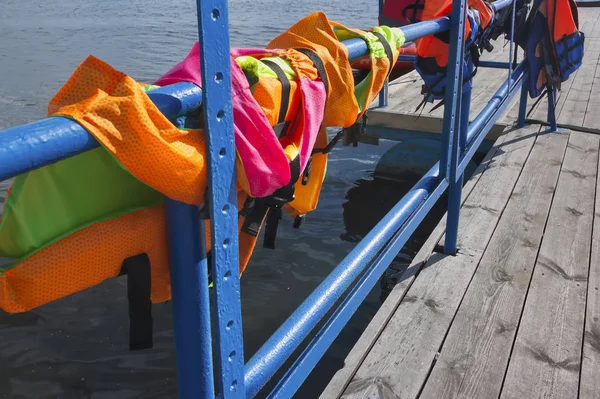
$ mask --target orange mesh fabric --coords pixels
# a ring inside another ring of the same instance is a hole
[[[24,312],[45,304],[99,284],[105,280],[119,275],[123,260],[142,253],[147,253],[151,266],[151,300],[155,303],[168,301],[171,297],[165,210],[163,205],[141,210],[108,221],[97,223],[76,232],[27,258],[11,269],[0,274],[0,309],[10,313]],[[239,232],[239,274],[243,273],[251,257],[257,238],[245,233]],[[242,208],[247,195],[241,191],[238,196],[239,210]],[[210,227],[206,222],[206,236],[207,248],[210,248]],[[245,218],[240,216],[238,229],[241,230]]]
[[[321,12],[316,12],[301,20],[276,38],[267,45],[267,49],[286,49],[303,48],[312,50],[323,60],[329,84],[329,89],[323,122],[323,126],[339,126],[348,127],[355,123],[358,112],[358,107],[354,94],[353,76],[346,47],[337,39],[325,14]],[[296,70],[301,65],[311,61],[303,54],[289,50],[279,55],[289,60]],[[316,75],[316,70],[311,66],[310,76]],[[300,75],[309,77],[312,81],[317,78],[302,74]]]
[[[174,199],[190,204],[201,205],[207,185],[205,162],[205,143],[202,131],[180,131],[161,113],[144,92],[142,88],[130,77],[118,71],[91,55],[77,69],[66,83],[51,101],[48,107],[48,114],[72,117],[85,128],[106,148],[116,156],[123,165],[139,179],[156,190]]]
[[[277,78],[265,77],[260,77],[256,85],[253,94],[254,97],[267,117],[271,126],[275,126],[278,122],[281,105],[282,87],[281,83]],[[290,79],[290,97],[287,112],[285,117],[285,121],[292,121],[298,110],[300,103],[300,96],[297,92],[298,84],[295,79]]]
[[[97,223],[78,231],[27,258],[16,266],[0,275],[0,307],[9,313],[23,312],[98,284],[107,279],[119,275],[123,260],[141,253],[147,253],[151,263],[151,277],[152,285],[151,298],[153,302],[164,302],[170,298],[169,268],[166,241],[166,225],[164,205],[140,210],[112,220]]]

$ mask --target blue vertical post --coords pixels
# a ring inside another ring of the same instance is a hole
[[[457,250],[457,240],[459,225],[459,220],[464,176],[464,172],[457,176],[457,169],[461,154],[465,151],[467,131],[469,120],[469,116],[471,96],[471,89],[462,95],[460,110],[460,127],[458,151],[453,150],[450,166],[451,170],[450,176],[449,187],[448,214],[447,218],[446,235],[444,250],[445,254],[455,254]]]
[[[448,254],[456,254],[459,215],[462,186],[462,176],[456,176],[459,158],[461,136],[466,133],[467,126],[462,126],[461,114],[463,81],[463,66],[465,50],[465,41],[466,0],[453,1],[450,23],[450,45],[447,72],[447,79],[444,103],[445,103],[442,137],[442,142],[440,166],[440,177],[449,180],[449,202],[445,245],[444,252]],[[470,102],[469,94],[466,101]],[[468,121],[468,109],[466,117]]]
[[[179,396],[183,398],[202,397],[214,397],[210,315],[210,305],[208,289],[208,272],[204,242],[204,233],[199,224],[198,217],[198,207],[166,198],[166,210],[173,314]]]
[[[526,78],[522,85],[521,89],[519,105],[519,110],[517,122],[517,127],[525,127],[526,112],[528,93],[528,87]]]
[[[379,93],[379,107],[386,107],[388,104],[388,97],[389,81],[387,78],[385,82],[382,89]],[[380,26],[381,24],[381,17],[383,13],[384,0],[379,0],[379,17],[378,22]]]
[[[512,0],[512,5],[511,32],[510,41],[509,58],[508,79],[507,77],[509,90],[512,84],[511,79],[512,79],[513,65],[513,55],[515,50],[514,47],[514,32],[515,22],[516,4],[516,0]],[[510,91],[507,91],[507,98],[509,95]]]
[[[238,240],[238,223],[233,118],[229,32],[227,0],[197,0],[198,21],[201,56],[201,74],[203,85],[203,113],[207,139],[208,171],[209,182],[208,193],[208,200],[211,228],[212,278],[215,286],[217,368],[220,398],[244,398],[244,362],[240,294]]]
[[[562,131],[558,128],[557,123],[555,110],[556,102],[556,94],[557,90],[556,86],[548,86],[548,108],[547,117],[550,127],[548,131],[551,132],[558,132]]]
[[[459,151],[457,154],[457,163],[460,158],[461,154],[465,151],[467,142],[467,134],[469,122],[470,105],[471,99],[472,90],[470,89],[464,92],[461,97],[460,112],[460,129],[458,134],[459,138]],[[473,70],[469,67],[469,74],[471,74]],[[453,161],[451,159],[451,164]]]

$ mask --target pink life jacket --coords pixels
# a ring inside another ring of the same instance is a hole
[[[238,176],[245,176],[248,184],[250,196],[259,198],[271,195],[278,189],[289,184],[291,175],[290,162],[273,128],[252,93],[245,75],[234,59],[241,56],[252,56],[257,58],[270,57],[283,50],[249,49],[231,49],[232,96],[235,144],[238,155]],[[302,144],[299,149],[300,173],[304,171],[312,153],[323,117],[326,98],[326,91],[322,82],[303,78],[299,82],[302,98],[304,125],[302,137]],[[196,42],[187,56],[154,83],[161,86],[182,82],[191,82],[202,88],[199,44]]]

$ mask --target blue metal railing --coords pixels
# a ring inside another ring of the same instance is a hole
[[[465,167],[514,94],[521,89],[518,125],[524,125],[527,91],[523,83],[528,74],[523,62],[513,68],[512,62],[482,62],[480,66],[509,69],[509,76],[480,113],[469,123],[471,91],[462,91],[462,56],[464,52],[465,0],[454,2],[451,16],[406,26],[402,30],[407,41],[450,30],[451,43],[448,64],[441,158],[343,260],[280,327],[244,366],[244,361],[238,272],[237,211],[229,46],[227,0],[197,0],[199,35],[201,53],[203,90],[190,83],[177,83],[147,93],[163,115],[180,127],[185,117],[202,109],[207,139],[210,220],[211,230],[212,273],[217,311],[211,320],[204,231],[198,226],[198,208],[166,198],[166,205],[179,391],[183,398],[211,397],[238,398],[255,396],[309,336],[320,322],[324,323],[272,391],[269,397],[288,398],[297,390],[340,332],[390,263],[445,190],[449,188],[449,198],[445,253],[456,253],[461,193]],[[99,145],[91,135],[77,123],[65,118],[55,117],[0,131],[0,181],[92,149]],[[352,60],[368,54],[367,44],[361,39],[344,41]],[[499,0],[491,4],[495,11],[514,4],[514,0]],[[553,101],[549,102],[549,117],[555,125]],[[214,370],[217,370],[218,388],[214,387]],[[216,336],[211,335],[211,323],[216,327]],[[216,360],[213,364],[212,347],[216,348]]]

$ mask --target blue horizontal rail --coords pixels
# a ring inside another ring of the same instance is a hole
[[[366,272],[360,277],[360,281],[350,290],[334,313],[311,341],[309,345],[295,361],[286,374],[278,383],[272,392],[271,398],[289,398],[300,386],[339,334],[380,278],[383,273],[440,197],[448,187],[448,181],[439,177],[439,168],[437,164],[414,186],[408,194],[410,198],[404,197],[390,213],[398,209],[400,213],[422,196],[422,200],[403,222],[402,226],[391,238],[385,247],[379,253],[374,261],[370,263]]]
[[[96,141],[85,129],[75,122],[65,118],[53,117],[0,131],[0,181],[4,180],[95,148],[99,145]],[[153,90],[147,94],[158,108],[169,120],[174,121],[178,118],[200,108],[202,104],[202,90],[192,83],[178,83]],[[438,19],[409,25],[402,28],[406,42],[413,41],[425,36],[449,30],[450,20],[447,16]],[[355,60],[368,54],[368,48],[365,41],[357,38],[342,42],[348,50],[348,55],[351,60]],[[498,10],[509,5],[512,1],[504,0],[499,0],[493,3]]]
[[[505,81],[493,96],[489,102],[468,127],[467,134],[467,141],[471,143],[464,153],[458,166],[458,174],[462,174],[466,168],[470,160],[487,134],[491,129],[496,121],[508,105],[515,92],[520,89],[527,76],[525,69],[525,61],[523,61],[515,69],[511,75],[511,80],[512,84],[509,87],[509,80]]]
[[[502,69],[508,69],[512,67],[510,62],[490,61],[483,60],[479,62],[479,67],[491,68]]]
[[[52,117],[0,131],[0,181],[13,177],[18,175],[90,150],[100,145],[92,135],[79,124],[69,119],[61,117]],[[199,109],[202,103],[202,92],[198,86],[190,83],[177,83],[150,91],[148,95],[155,105],[169,120],[174,121],[178,118]]]
[[[70,119],[59,117],[53,117],[0,131],[0,181],[4,180],[87,151],[99,146],[95,138],[80,125]],[[202,102],[202,90],[194,84],[182,82],[156,89],[148,92],[148,96],[162,113],[170,120],[174,122],[179,118],[201,108]],[[412,40],[447,28],[449,18],[442,18],[439,22],[431,21],[425,22],[419,27],[410,27],[409,33]],[[343,42],[348,49],[349,59],[354,60],[369,54],[366,42],[361,39],[351,39]]]

